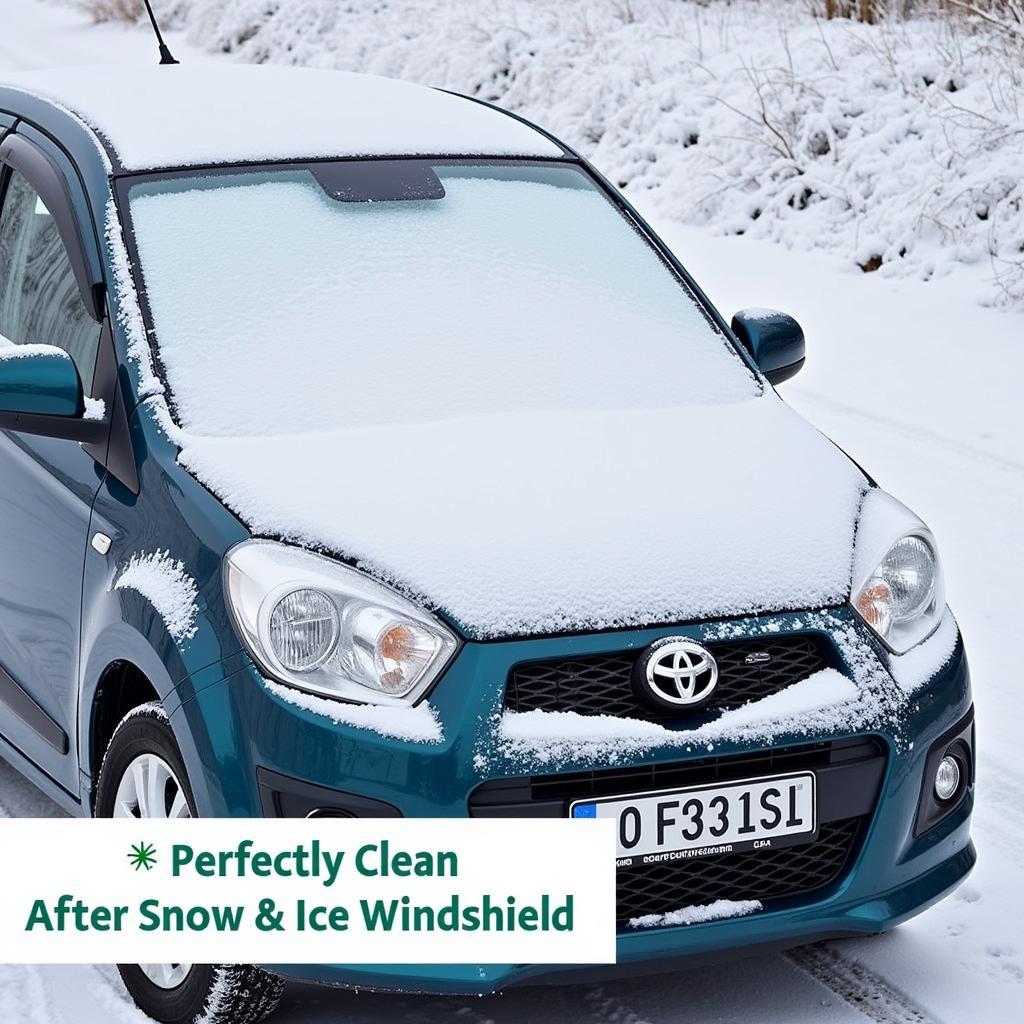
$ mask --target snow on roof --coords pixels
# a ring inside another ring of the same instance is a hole
[[[78,115],[112,146],[125,170],[270,160],[383,155],[458,155],[559,157],[563,151],[541,133],[510,116],[465,98],[384,77],[318,69],[233,65],[155,66],[64,69],[7,76],[0,83],[54,102]]]

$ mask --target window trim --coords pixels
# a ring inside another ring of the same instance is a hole
[[[20,173],[41,198],[56,221],[61,239],[66,249],[88,313],[101,327],[89,392],[105,404],[105,416],[99,420],[87,420],[83,418],[0,412],[0,429],[79,442],[85,452],[133,494],[140,494],[140,485],[134,449],[107,305],[107,295],[102,273],[91,269],[90,255],[95,258],[95,267],[102,267],[94,231],[85,235],[76,212],[68,179],[58,165],[40,146],[18,135],[13,128],[0,136],[0,215],[2,219],[8,184],[14,171]]]
[[[69,187],[64,175],[54,161],[40,148],[15,132],[7,134],[0,143],[0,166],[7,171],[5,180],[9,181],[11,170],[21,174],[42,200],[53,218],[68,256],[86,311],[95,322],[102,323],[105,309],[105,291],[103,281],[95,281],[86,252],[87,244],[74,208]]]
[[[78,241],[77,257],[83,269],[87,267],[83,242],[81,238],[64,176],[42,150],[9,131],[0,142],[0,220],[5,208],[9,184],[14,173],[20,173],[46,205],[57,224],[61,240],[67,250],[80,289],[79,271],[66,241],[67,218],[75,224],[75,236]],[[109,415],[102,420],[87,420],[82,417],[68,417],[34,413],[0,412],[0,431],[10,430],[40,436],[77,441],[84,445],[106,446],[110,425]],[[98,323],[104,323],[105,303],[103,288],[92,286],[83,296],[88,314],[96,320],[94,302],[102,302]],[[40,189],[34,172],[40,165],[49,169],[51,176],[46,194]],[[37,155],[42,164],[30,157],[27,167],[21,156],[30,151]],[[101,327],[100,346],[105,342],[106,329]],[[108,403],[112,396],[102,395],[103,400]],[[92,384],[96,383],[95,367]],[[97,351],[97,365],[101,355]],[[52,196],[54,207],[49,206]],[[60,186],[54,193],[54,186]],[[86,277],[93,276],[86,271]]]

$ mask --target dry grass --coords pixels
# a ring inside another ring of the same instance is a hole
[[[1024,0],[811,0],[810,7],[813,15],[830,19],[845,18],[875,24],[885,18],[901,17],[926,14],[981,21],[998,30],[1019,37],[1024,35]]]
[[[94,22],[136,22],[145,10],[142,0],[79,0],[78,6],[90,15]]]

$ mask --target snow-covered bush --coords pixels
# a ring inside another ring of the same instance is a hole
[[[1024,38],[1017,30],[1022,0],[873,0],[875,22],[825,17],[824,0],[301,0],[158,0],[158,11],[187,28],[192,42],[246,61],[304,64],[368,71],[450,88],[504,105],[548,127],[597,163],[617,184],[659,214],[793,246],[831,250],[867,271],[932,278],[958,262],[980,266],[985,300],[1024,304]],[[857,15],[857,0],[833,9]]]
[[[980,21],[1012,36],[1024,37],[1024,2],[1020,0],[939,0],[942,9],[949,13],[963,16],[973,21]]]

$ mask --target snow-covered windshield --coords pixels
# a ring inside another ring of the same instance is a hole
[[[312,165],[306,169],[227,174],[207,172],[144,181],[130,189],[131,219],[158,351],[182,428],[203,435],[266,435],[527,411],[645,409],[738,401],[761,393],[757,381],[675,275],[585,172],[569,165],[390,162],[386,174],[409,177],[393,197],[375,189],[374,164]]]

